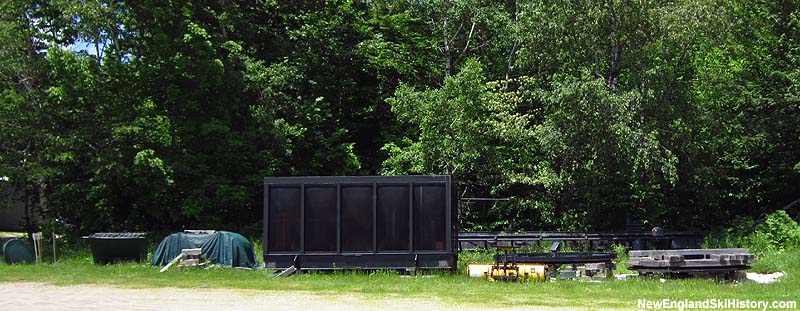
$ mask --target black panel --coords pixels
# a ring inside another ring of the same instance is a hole
[[[301,214],[300,201],[300,187],[274,187],[269,188],[268,241],[269,252],[292,252],[300,251],[300,219]]]
[[[448,176],[299,176],[295,177],[264,177],[264,247],[267,251],[264,255],[267,267],[283,269],[295,264],[305,269],[455,269],[457,260],[457,252],[452,243],[455,236],[455,226],[451,225],[456,220],[455,195],[452,178]]]
[[[414,248],[417,250],[445,250],[447,240],[446,205],[446,190],[444,186],[424,185],[426,186],[414,186]]]
[[[307,270],[317,269],[322,270],[345,269],[406,269],[410,268],[431,269],[456,269],[457,257],[454,253],[443,252],[434,254],[416,254],[412,253],[398,254],[379,254],[347,255],[304,254],[298,255],[265,255],[264,258],[266,269],[277,269],[281,270],[289,267],[297,263],[302,269]]]
[[[305,189],[305,239],[304,250],[310,252],[321,251],[336,252],[336,247],[337,196],[335,187],[325,186],[326,187],[307,186]]]
[[[379,186],[377,196],[378,196],[377,217],[377,243],[378,251],[409,251],[409,186]]]
[[[341,246],[343,252],[372,252],[373,236],[372,186],[343,186],[341,188]]]

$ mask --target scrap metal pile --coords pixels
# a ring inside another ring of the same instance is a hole
[[[470,263],[467,267],[469,277],[497,281],[553,280],[559,279],[598,280],[611,277],[615,266],[613,260],[617,257],[612,253],[590,252],[560,252],[560,241],[552,244],[549,253],[519,253],[515,250],[518,246],[513,243],[508,244],[494,243],[497,252],[494,257],[494,263]],[[661,275],[665,277],[711,277],[720,280],[737,280],[737,271],[749,269],[757,260],[747,249],[680,249],[678,250],[638,250],[629,252],[629,264],[628,269],[636,271],[643,276]]]
[[[495,262],[491,264],[472,263],[468,265],[468,275],[472,278],[479,278],[494,281],[511,281],[542,280],[550,278],[575,279],[593,279],[610,277],[615,266],[612,260],[617,257],[612,253],[582,252],[559,252],[561,243],[556,241],[551,247],[549,253],[515,253],[515,245],[494,245],[499,252],[494,256]]]

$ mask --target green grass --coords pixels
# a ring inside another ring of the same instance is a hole
[[[763,285],[753,283],[723,284],[701,279],[669,280],[663,283],[658,279],[639,278],[622,281],[609,281],[598,283],[571,281],[515,283],[498,283],[469,279],[463,274],[434,274],[430,277],[404,277],[392,272],[357,273],[353,272],[319,273],[307,273],[287,278],[269,278],[270,271],[225,269],[173,269],[163,273],[145,263],[125,263],[103,266],[94,265],[87,249],[71,252],[59,262],[33,265],[8,265],[0,262],[0,282],[43,282],[59,285],[92,284],[134,288],[169,287],[190,288],[230,288],[241,289],[305,291],[322,294],[358,294],[377,299],[388,297],[425,298],[438,299],[447,304],[483,307],[501,307],[527,305],[562,307],[573,306],[626,309],[635,308],[637,299],[688,299],[693,300],[734,298],[760,300],[795,300],[800,289],[799,267],[800,251],[782,254],[773,254],[761,258],[753,270],[761,272],[785,271],[789,274],[776,284]],[[464,267],[468,261],[491,261],[491,253],[462,253],[459,267]],[[625,271],[623,266],[617,272]]]

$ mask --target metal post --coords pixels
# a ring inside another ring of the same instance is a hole
[[[337,211],[337,222],[336,226],[337,230],[336,235],[336,244],[337,242],[336,248],[337,254],[342,254],[341,247],[341,216],[342,218],[341,205],[342,197],[341,195],[342,191],[340,183],[337,183],[336,188],[337,196],[336,201],[337,207],[336,205]]]
[[[51,232],[52,243],[53,253],[53,262],[54,264],[57,260],[56,253],[56,237],[55,233]]]
[[[414,235],[414,223],[413,210],[414,204],[413,200],[414,192],[413,182],[409,182],[408,185],[409,189],[408,193],[409,201],[408,205],[409,207],[409,253],[413,253],[414,247],[414,243],[413,239]],[[421,196],[422,195],[420,192],[420,200],[422,199]],[[421,192],[421,187],[420,190]]]
[[[453,242],[456,238],[454,236],[453,223],[452,224],[453,218],[452,209],[453,199],[453,193],[454,189],[451,180],[452,176],[446,176],[447,181],[445,182],[446,192],[445,204],[447,233],[446,246],[447,251],[453,251]]]
[[[300,214],[300,254],[305,254],[304,242],[305,244],[305,194],[306,196],[305,189],[305,183],[300,185],[300,207],[301,205]]]
[[[377,253],[377,183],[373,183],[372,185],[373,189],[373,197],[372,195],[373,203],[373,237],[373,253]]]
[[[264,221],[263,225],[264,229],[263,238],[265,240],[260,243],[264,246],[264,256],[266,257],[267,254],[269,254],[269,242],[267,242],[269,237],[269,230],[268,232],[269,226],[269,184],[264,183]]]

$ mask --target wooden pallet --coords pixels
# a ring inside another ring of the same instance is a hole
[[[202,248],[195,248],[191,249],[182,249],[181,253],[177,256],[160,270],[161,273],[165,271],[178,262],[178,267],[197,266],[201,266],[207,264],[204,259],[202,255]]]
[[[667,272],[668,273],[725,273],[734,271],[747,269],[756,262],[756,258],[751,254],[748,249],[687,249],[683,250],[655,250],[629,251],[629,265],[628,269],[651,273]]]

